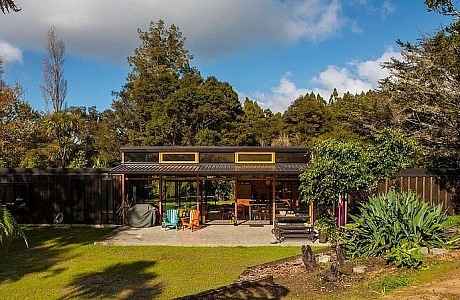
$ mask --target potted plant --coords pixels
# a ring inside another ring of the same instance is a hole
[[[319,216],[317,220],[315,220],[315,224],[314,226],[318,233],[319,242],[324,243],[328,241],[328,240],[332,242],[335,238],[335,232],[337,229],[334,216],[328,211],[324,211],[319,214]]]
[[[238,224],[237,222],[237,218],[235,214],[232,214],[231,217],[231,223],[235,226],[239,225]]]

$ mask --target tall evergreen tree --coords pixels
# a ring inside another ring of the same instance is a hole
[[[137,30],[141,41],[140,45],[128,59],[129,65],[133,68],[127,77],[127,82],[118,93],[115,93],[116,98],[112,106],[120,131],[125,138],[124,144],[143,145],[147,136],[146,127],[148,122],[151,118],[152,107],[157,103],[165,99],[179,90],[183,82],[187,82],[189,77],[199,77],[198,71],[190,65],[190,61],[193,57],[185,47],[185,39],[177,26],[173,25],[166,29],[164,21],[160,20],[156,23],[151,22],[147,31]]]
[[[10,12],[10,10],[14,12],[17,12],[21,10],[22,9],[18,7],[13,0],[0,0],[0,10],[5,14]]]
[[[393,59],[385,64],[392,76],[382,82],[381,89],[390,95],[395,109],[395,119],[404,130],[418,141],[423,148],[425,155],[428,159],[427,163],[439,167],[460,167],[460,56],[458,55],[460,46],[460,23],[457,18],[449,27],[439,30],[435,35],[422,37],[416,44],[398,41],[402,49],[402,60]],[[426,1],[430,9],[435,9],[449,15],[456,10],[450,1]]]
[[[285,126],[283,133],[287,134],[292,144],[297,146],[302,145],[307,146],[311,146],[314,139],[325,133],[331,131],[327,124],[330,124],[331,113],[329,108],[324,100],[320,95],[315,95],[312,91],[312,93],[297,98],[286,110],[283,115]]]

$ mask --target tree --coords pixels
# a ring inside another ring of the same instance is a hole
[[[67,82],[64,77],[64,73],[63,69],[64,61],[65,45],[63,41],[59,39],[55,32],[55,27],[50,27],[48,31],[47,38],[46,49],[48,57],[44,60],[43,69],[43,81],[44,83],[41,87],[43,96],[45,100],[48,110],[51,105],[54,112],[61,112],[66,106],[65,100],[67,93]]]
[[[83,120],[79,114],[66,111],[58,112],[45,116],[43,123],[44,128],[46,128],[46,132],[51,141],[48,147],[48,152],[51,157],[51,160],[54,161],[55,165],[63,168],[67,167],[71,161],[71,159],[76,152],[76,148],[81,142],[79,135],[82,126]]]
[[[424,36],[415,44],[407,42],[397,41],[402,49],[402,59],[393,59],[384,65],[390,72],[391,76],[381,83],[380,89],[389,95],[394,109],[394,115],[397,125],[420,143],[426,158],[425,164],[434,167],[460,167],[460,120],[458,112],[460,111],[460,58],[458,51],[460,44],[460,21],[456,21],[448,27],[440,30],[432,36]],[[430,9],[438,11],[448,15],[457,14],[455,9],[450,1],[425,1]]]
[[[22,91],[20,85],[10,86],[0,79],[0,123],[1,127],[0,134],[0,167],[18,167],[22,159],[28,150],[33,148],[33,142],[35,139],[35,130],[37,129],[40,117],[38,113],[32,109],[30,105],[21,99]]]
[[[13,0],[0,0],[0,9],[4,14],[9,13],[10,10],[17,12],[21,10],[22,9],[18,7]]]
[[[315,95],[312,91],[312,93],[298,98],[291,104],[283,114],[283,118],[286,126],[283,132],[288,135],[293,145],[301,145],[312,146],[314,139],[331,130],[326,126],[330,123],[331,113],[329,108],[324,100],[320,95]]]
[[[152,109],[157,110],[153,106],[166,99],[175,93],[184,85],[202,80],[196,69],[190,66],[190,61],[193,57],[184,46],[185,39],[177,26],[173,25],[166,29],[162,19],[155,23],[151,22],[147,31],[137,30],[142,44],[134,50],[134,55],[128,58],[129,65],[133,68],[127,77],[127,82],[118,93],[114,93],[115,99],[112,106],[118,126],[118,130],[126,137],[125,144],[140,145],[144,144],[147,136],[146,128],[147,124],[152,118]]]
[[[393,109],[391,105],[389,96],[383,92],[375,91],[370,91],[353,95],[347,92],[341,97],[331,95],[335,100],[329,104],[332,116],[330,124],[331,131],[322,136],[346,141],[347,140],[367,141],[375,134],[380,133],[384,128],[393,127]]]
[[[163,145],[221,145],[226,138],[229,129],[237,118],[242,115],[241,105],[237,95],[229,84],[220,82],[215,77],[210,77],[203,81],[196,81],[186,84],[175,93],[163,99],[159,99],[152,105],[151,118],[147,124],[147,128],[148,136],[145,140],[146,144]]]
[[[451,16],[453,16],[457,18],[460,18],[460,12],[456,9],[451,0],[425,0],[425,2],[428,7],[429,11],[435,11],[444,15]]]
[[[243,114],[238,120],[238,126],[237,130],[238,134],[236,137],[236,144],[240,145],[255,146],[266,146],[270,145],[272,140],[279,134],[279,127],[275,124],[272,112],[268,109],[262,109],[257,102],[246,98],[243,107]]]
[[[378,182],[411,165],[415,156],[416,146],[412,140],[393,130],[385,129],[383,133],[375,137],[375,144],[368,145],[358,142],[340,142],[332,139],[319,142],[313,147],[311,164],[300,176],[301,185],[300,190],[304,201],[311,202],[320,206],[329,206],[343,194],[350,194],[356,197],[361,198],[369,193],[372,188],[376,187]]]

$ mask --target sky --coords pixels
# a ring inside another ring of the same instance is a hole
[[[151,21],[164,20],[167,26],[174,24],[178,26],[186,40],[185,46],[194,57],[191,62],[205,78],[212,76],[233,86],[242,101],[247,97],[276,112],[282,112],[297,98],[313,91],[328,99],[335,87],[340,95],[348,91],[354,94],[378,88],[378,80],[389,75],[381,67],[381,62],[400,57],[400,50],[396,43],[397,39],[412,42],[449,24],[451,19],[433,12],[428,12],[423,0],[166,0],[14,0],[22,9],[19,13],[0,14],[0,55],[4,62],[2,79],[9,84],[19,84],[24,90],[23,99],[40,111],[45,111],[45,101],[41,93],[43,61],[46,57],[45,46],[48,29],[54,25],[57,36],[64,41],[66,47],[64,67],[64,76],[68,83],[67,106],[96,106],[99,111],[110,108],[114,98],[112,91],[119,91],[126,82],[126,76],[131,70],[126,60],[141,43],[136,29],[147,30]]]

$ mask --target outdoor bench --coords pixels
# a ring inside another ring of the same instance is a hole
[[[285,215],[287,216],[276,215],[274,225],[272,232],[276,238],[277,242],[281,242],[290,237],[302,238],[306,238],[314,242],[316,239],[316,234],[312,225],[306,222],[309,216],[304,214],[298,214],[296,215]]]

